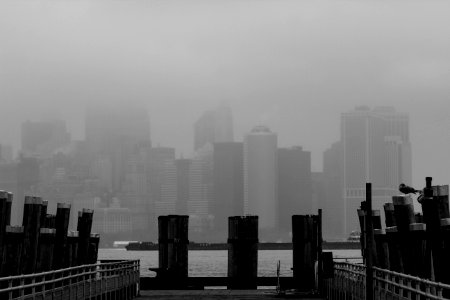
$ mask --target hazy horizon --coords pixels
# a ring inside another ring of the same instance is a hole
[[[423,187],[425,176],[432,176],[438,184],[450,184],[450,161],[447,157],[450,147],[449,86],[450,78],[450,20],[447,15],[450,3],[442,1],[213,1],[142,1],[1,1],[0,6],[0,97],[2,116],[0,120],[0,143],[12,144],[16,152],[20,146],[20,123],[52,116],[66,120],[73,139],[84,139],[84,113],[86,106],[92,103],[103,104],[110,102],[139,102],[148,107],[151,123],[152,144],[176,147],[178,154],[190,155],[193,148],[193,123],[206,110],[215,108],[220,102],[228,103],[233,111],[235,140],[242,141],[244,134],[257,124],[265,124],[278,134],[279,147],[299,145],[312,153],[312,171],[321,171],[323,151],[339,138],[340,114],[360,105],[377,106],[394,106],[398,111],[409,113],[413,158],[413,185]]]

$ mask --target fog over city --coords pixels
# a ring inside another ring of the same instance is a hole
[[[323,168],[323,153],[341,138],[341,114],[353,110],[358,106],[393,106],[397,112],[408,114],[412,159],[412,186],[423,188],[425,176],[432,176],[437,184],[450,184],[450,130],[450,2],[439,1],[185,1],[15,1],[3,0],[0,6],[0,144],[12,145],[15,155],[21,150],[21,123],[57,119],[65,121],[72,140],[85,140],[85,116],[90,107],[135,106],[148,108],[151,145],[176,148],[176,157],[193,158],[194,154],[194,124],[206,111],[225,106],[231,109],[235,142],[242,142],[255,125],[265,125],[278,136],[278,147],[300,146],[311,153],[312,172],[321,172]]]

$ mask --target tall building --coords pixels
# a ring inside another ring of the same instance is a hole
[[[342,142],[335,142],[323,154],[323,182],[321,186],[323,198],[320,198],[319,207],[323,209],[323,235],[325,240],[339,240],[346,239],[347,235],[345,227],[346,221],[345,215],[346,209],[343,198],[342,187],[342,171],[343,167],[342,160]]]
[[[372,182],[374,209],[380,209],[384,203],[390,201],[390,196],[398,194],[398,185],[403,182],[411,185],[411,148],[409,138],[409,119],[407,114],[397,112],[391,107],[380,107],[372,109],[365,107],[358,107],[353,111],[343,113],[341,117],[341,133],[343,168],[343,196],[346,209],[344,218],[346,222],[346,233],[359,229],[356,213],[356,209],[365,198],[365,182]]]
[[[278,160],[277,153],[277,135],[264,126],[256,126],[244,137],[244,210],[245,214],[259,215],[259,225],[261,229],[275,229],[278,224],[278,207],[277,194],[278,175],[277,164]]]
[[[294,214],[312,214],[312,188],[311,165],[311,153],[302,149],[302,147],[294,147],[290,148],[282,148],[278,149],[278,210],[279,228],[284,231],[290,231],[292,226],[291,217]]]
[[[226,106],[222,106],[214,110],[207,111],[194,123],[194,150],[198,150],[206,144],[208,143],[223,142],[233,142],[233,125],[231,109]]]
[[[69,144],[70,142],[70,135],[67,130],[65,122],[60,120],[56,120],[52,121],[47,121],[37,122],[27,121],[21,124],[21,135],[22,153],[26,156],[30,156],[42,158],[48,158],[57,150]]]
[[[168,147],[156,147],[151,149],[150,164],[150,184],[152,207],[151,211],[153,211],[155,220],[159,215],[176,214],[177,192],[177,169],[175,163],[175,149]]]
[[[180,158],[175,160],[175,163],[177,172],[177,192],[176,213],[179,214],[184,215],[188,214],[189,191],[190,191],[189,171],[191,167],[191,160],[189,159]]]
[[[213,146],[209,143],[196,151],[191,161],[189,172],[189,190],[188,213],[190,217],[190,226],[193,232],[203,232],[212,228],[212,217],[210,213],[210,207],[212,203],[213,195]]]
[[[85,128],[86,144],[92,160],[96,166],[95,160],[101,160],[105,167],[109,164],[112,171],[111,185],[113,192],[120,192],[125,179],[126,170],[128,162],[139,147],[150,147],[150,125],[148,113],[146,109],[140,106],[131,106],[113,106],[91,107],[87,110],[85,122]]]
[[[238,216],[244,214],[244,189],[243,150],[243,143],[235,142],[224,142],[222,143],[214,143],[214,150],[213,159],[214,165],[213,169],[214,175],[214,201],[212,207],[212,213],[214,217],[215,232],[224,233],[228,230],[228,216]]]

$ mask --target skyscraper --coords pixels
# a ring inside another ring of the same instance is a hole
[[[221,143],[214,143],[214,152],[213,156],[214,166],[214,200],[212,208],[212,213],[214,217],[215,230],[220,233],[226,232],[228,225],[228,217],[243,215],[244,211],[244,189],[243,151],[243,143],[235,142],[225,142]]]
[[[57,150],[69,144],[70,140],[70,135],[67,130],[65,122],[60,120],[35,122],[27,121],[23,123],[22,122],[21,133],[22,153],[26,156],[30,156],[42,158],[49,158]]]
[[[112,174],[112,180],[111,187],[114,192],[120,191],[124,182],[128,162],[139,147],[145,147],[149,148],[151,144],[150,139],[150,126],[148,113],[146,109],[140,106],[131,106],[124,106],[90,107],[85,118],[86,144],[93,162],[97,160],[107,161],[111,164]]]
[[[197,150],[204,146],[206,143],[223,142],[233,142],[233,126],[231,110],[228,106],[222,106],[214,110],[207,111],[194,123],[194,150]]]
[[[302,147],[294,147],[290,148],[282,148],[278,149],[278,196],[279,228],[284,231],[290,231],[292,226],[291,217],[294,214],[312,214],[312,192],[311,169],[311,153],[302,149]]]
[[[176,212],[177,214],[186,215],[188,212],[189,193],[190,189],[189,172],[191,165],[191,159],[180,158],[175,160],[175,163],[177,171],[177,195]]]
[[[151,149],[150,164],[150,182],[151,198],[153,205],[152,209],[156,217],[160,215],[172,214],[176,214],[177,190],[177,169],[175,163],[175,149],[167,147],[157,147]]]
[[[278,224],[278,218],[277,185],[278,181],[277,158],[277,135],[264,126],[256,126],[244,137],[244,210],[245,214],[259,215],[259,225],[261,229],[274,229]]]
[[[371,182],[373,187],[373,196],[374,208],[380,209],[384,203],[390,201],[390,197],[398,193],[398,185],[402,182],[411,185],[411,148],[409,138],[409,119],[407,114],[397,112],[391,107],[379,107],[372,109],[363,106],[342,114],[341,119],[341,134],[343,161],[343,196],[346,209],[345,213],[346,233],[359,228],[356,215],[356,209],[365,198],[365,182]]]

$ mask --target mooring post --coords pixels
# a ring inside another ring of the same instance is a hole
[[[401,195],[399,196],[393,196],[392,199],[393,199],[394,211],[397,226],[398,234],[398,241],[400,248],[402,258],[403,266],[403,271],[408,274],[411,274],[413,271],[413,266],[414,262],[412,256],[409,239],[410,235],[410,224],[415,223],[415,216],[412,198],[408,195]]]
[[[70,217],[70,211],[71,205],[66,203],[57,203],[57,210],[55,220],[55,225],[56,231],[54,252],[58,254],[54,256],[53,269],[59,269],[63,268],[66,254],[67,242],[67,236]]]
[[[428,271],[429,263],[426,257],[426,225],[423,223],[414,223],[409,225],[410,227],[409,234],[409,250],[411,253],[411,275],[416,276],[422,278],[426,278],[430,275]]]
[[[440,221],[441,217],[439,200],[433,198],[432,177],[426,177],[426,186],[423,191],[423,197],[421,201],[424,221],[426,225],[427,245],[427,259],[430,258],[431,263],[430,270],[430,274],[427,278],[438,281],[440,281],[441,274],[440,261],[441,246]]]
[[[376,255],[377,259],[376,266],[385,269],[390,269],[389,250],[386,233],[384,229],[378,228],[374,228],[374,238],[376,249]]]
[[[397,226],[386,227],[386,236],[388,244],[389,254],[389,262],[390,270],[402,273],[404,272],[403,262],[402,258],[401,249],[399,241],[399,234],[397,228]]]
[[[40,220],[40,224],[41,228],[45,228],[47,212],[48,208],[48,201],[46,200],[42,200],[41,209]]]
[[[163,273],[167,272],[168,268],[168,242],[167,244],[168,236],[168,217],[166,216],[159,216],[158,219],[158,245],[159,271],[157,274],[158,278],[159,277],[163,276]]]
[[[364,200],[361,204],[360,209],[357,209],[358,218],[360,226],[360,239],[361,253],[364,261],[365,263],[365,250],[367,246],[366,244],[365,231],[365,225],[366,213],[364,209],[365,207],[365,202]]]
[[[444,218],[442,219],[441,220],[441,230],[443,241],[443,253],[445,253],[448,255],[443,255],[441,260],[442,268],[442,269],[446,270],[450,270],[450,256],[447,254],[450,253],[450,218]],[[443,283],[450,284],[450,272],[445,272],[442,277],[441,279]],[[447,299],[450,293],[448,291],[446,295],[445,293],[444,295]]]
[[[75,266],[80,265],[78,262],[78,256],[79,236],[79,232],[77,231],[68,231],[67,238],[67,247],[65,263],[65,267],[71,267]]]
[[[89,256],[88,254],[89,259],[88,264],[94,264],[97,262],[98,258],[98,251],[99,247],[100,235],[97,233],[91,233],[90,237],[89,248]]]
[[[304,291],[311,291],[315,289],[315,264],[317,260],[317,244],[315,243],[317,232],[314,223],[314,217],[310,215],[292,215],[292,236],[293,258],[293,277],[298,289]]]
[[[7,226],[5,233],[5,240],[2,263],[1,274],[2,277],[17,275],[21,273],[21,256],[24,238],[24,228],[21,226]]]
[[[56,227],[56,215],[52,214],[46,214],[44,226],[46,228],[51,228],[55,229]]]
[[[394,207],[393,203],[385,203],[383,206],[385,214],[385,222],[386,228],[390,227],[397,226],[395,216]]]
[[[6,205],[6,222],[7,226],[10,225],[11,225],[11,213],[13,197],[13,193],[9,192],[7,193],[8,197]]]
[[[180,287],[185,286],[188,275],[188,246],[189,242],[188,237],[188,216],[178,215],[169,215],[168,218],[168,257],[168,266],[169,276],[173,278],[177,282]]]
[[[365,258],[366,266],[366,300],[373,300],[374,293],[373,286],[373,256],[374,252],[373,250],[374,234],[372,221],[372,187],[371,183],[366,183],[366,220],[365,222],[366,242],[367,247],[365,251],[366,260]]]
[[[257,273],[258,251],[258,216],[235,216],[233,217],[229,217],[228,252],[228,289],[257,289]]]
[[[323,255],[322,257],[323,252],[322,243],[323,245],[322,228],[322,209],[318,209],[317,224],[317,251],[318,271],[318,290],[322,292],[323,284]]]
[[[93,216],[94,211],[91,209],[83,209],[82,211],[81,220],[79,217],[79,223],[77,227],[79,236],[78,241],[78,252],[77,256],[80,265],[86,264],[88,260],[89,241],[92,228]]]
[[[25,199],[23,217],[24,237],[22,252],[22,265],[21,270],[23,274],[30,274],[35,272],[36,263],[37,259],[38,245],[40,226],[42,199],[39,197],[26,196]]]
[[[39,242],[38,253],[38,257],[36,271],[39,272],[43,272],[52,270],[52,268],[54,253],[55,240],[56,230],[52,228],[41,228],[40,231]]]
[[[7,213],[8,193],[5,191],[0,191],[0,259],[2,256],[2,252],[4,245],[4,238],[6,230],[7,222]]]

